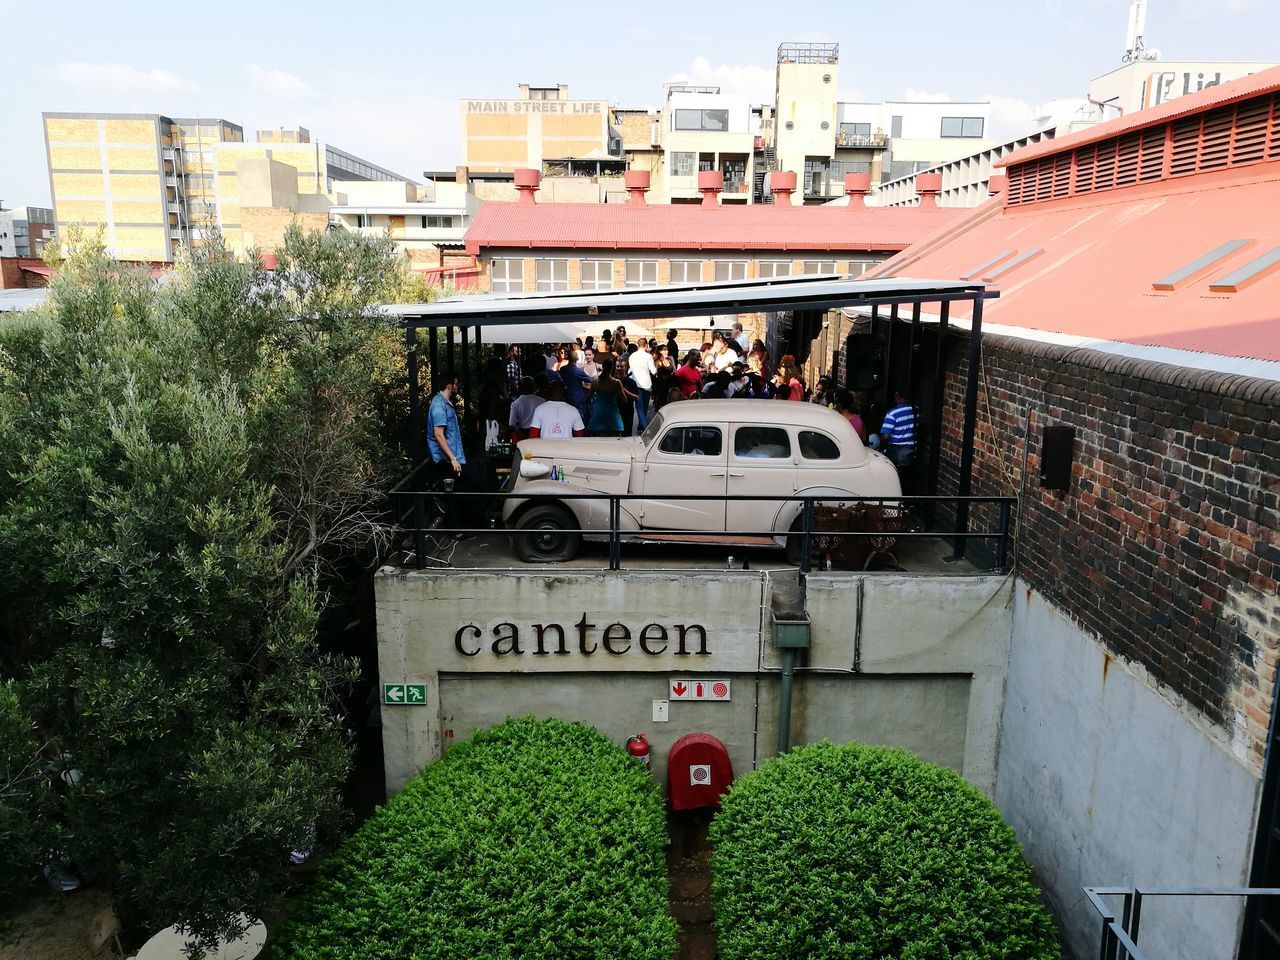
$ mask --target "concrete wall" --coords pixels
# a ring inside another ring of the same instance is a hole
[[[412,682],[427,684],[427,706],[382,709],[387,789],[393,793],[452,743],[511,715],[554,716],[591,722],[620,743],[630,734],[644,731],[653,744],[655,769],[663,780],[668,747],[686,732],[710,732],[725,742],[737,773],[752,769],[776,749],[778,655],[772,644],[769,613],[776,582],[769,571],[631,571],[621,574],[574,571],[385,571],[377,579],[380,676],[383,683]],[[814,624],[812,644],[795,685],[791,742],[858,740],[906,747],[928,760],[951,766],[988,793],[993,791],[998,724],[1010,632],[1009,582],[1006,578],[837,574],[811,576],[808,603]],[[667,699],[669,678],[678,676],[730,679],[733,698],[724,703],[670,701],[668,723],[652,721],[653,701]],[[563,624],[565,644],[549,629],[539,650],[534,624]],[[680,624],[686,627],[685,650],[677,642]],[[705,626],[705,645],[689,624]],[[603,642],[612,623],[613,643]]]
[[[1065,937],[1077,956],[1095,955],[1099,921],[1080,890],[1084,886],[1246,886],[1260,780],[1176,705],[1174,695],[1157,691],[1143,670],[1109,655],[1098,641],[1020,581],[1014,595],[1013,633],[995,800],[1016,831],[1063,923]],[[1139,945],[1149,957],[1192,960],[1234,956],[1243,905],[1232,900],[1154,901],[1144,904]]]

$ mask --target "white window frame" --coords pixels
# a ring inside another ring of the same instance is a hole
[[[684,259],[670,261],[670,284],[695,284],[701,282],[702,266],[702,260],[693,260]],[[676,278],[677,267],[684,276],[680,279]]]
[[[719,282],[745,281],[747,277],[749,260],[717,260],[715,266],[714,279]]]
[[[836,266],[837,262],[833,260],[806,260],[804,263],[804,275],[814,275],[828,273],[836,273]]]
[[[677,177],[694,177],[698,161],[698,153],[691,151],[672,151],[671,156],[672,169],[671,175]]]
[[[613,289],[613,260],[583,259],[580,263],[581,278],[580,285],[581,290],[608,290]]]
[[[496,258],[490,261],[490,291],[496,293],[514,293],[523,292],[523,260],[519,258]]]
[[[625,287],[632,288],[657,287],[657,272],[658,260],[627,259],[625,269]],[[638,277],[633,280],[633,267]],[[651,279],[646,277],[646,273],[651,275]]]
[[[568,271],[568,260],[559,258],[545,258],[536,261],[535,270],[535,289],[540,292],[552,292],[565,291],[569,290]]]
[[[984,136],[985,128],[985,121],[984,117],[962,116],[942,116],[940,126],[940,138],[950,139],[955,138],[968,138],[979,139]],[[947,133],[948,123],[958,124],[959,132]],[[972,132],[975,125],[977,132]]]
[[[762,260],[757,262],[757,275],[759,279],[769,279],[779,277],[791,277],[792,262],[788,260]]]

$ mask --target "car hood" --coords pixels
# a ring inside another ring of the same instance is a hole
[[[633,438],[594,438],[548,439],[537,438],[521,441],[518,446],[521,455],[541,460],[602,461],[614,463],[630,463],[634,458],[639,442]]]

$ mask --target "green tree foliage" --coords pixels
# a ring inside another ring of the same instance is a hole
[[[1014,834],[991,803],[954,772],[921,762],[907,751],[853,744],[838,746],[824,742],[791,751],[737,781],[712,825],[714,891],[719,954],[726,960],[794,958],[859,958],[1047,960],[1061,956],[1052,922],[1041,904]]]
[[[72,237],[71,254],[60,263],[47,312],[0,320],[0,670],[17,680],[18,704],[0,703],[0,726],[30,717],[46,755],[82,771],[78,786],[58,786],[60,844],[86,872],[108,883],[124,922],[152,929],[183,920],[211,935],[238,913],[266,914],[285,894],[287,853],[337,826],[350,748],[336,709],[338,693],[354,678],[354,665],[319,650],[314,632],[331,570],[346,554],[369,553],[382,537],[380,483],[396,462],[367,409],[384,392],[392,333],[370,310],[401,277],[390,241],[289,231],[275,274],[229,256],[216,234],[160,283],[105,256],[100,240]],[[32,740],[0,743],[0,776],[23,763]],[[0,799],[0,824],[47,801],[31,790],[21,803]]]
[[[323,867],[319,877],[274,939],[270,960],[366,960],[510,958],[558,960],[669,960],[675,950],[675,924],[667,910],[664,810],[660,792],[649,774],[601,734],[584,724],[513,719],[450,749],[442,760],[425,770],[371,819]]]

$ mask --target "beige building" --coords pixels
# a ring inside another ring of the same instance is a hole
[[[1116,116],[1159,105],[1173,99],[1274,67],[1277,62],[1203,61],[1169,61],[1156,59],[1131,62],[1093,80],[1089,87],[1089,99],[1104,108],[1104,115],[1098,119],[1111,119]]]
[[[463,174],[452,180],[429,180],[424,184],[405,182],[349,182],[343,185],[336,204],[327,210],[328,224],[333,228],[371,234],[387,233],[408,256],[412,269],[428,270],[472,266],[475,260],[464,252],[464,234],[482,203],[470,189]]]
[[[241,251],[273,233],[256,220],[257,229],[246,231],[244,206],[263,209],[264,200],[281,197],[281,212],[318,212],[324,197],[345,181],[404,179],[391,172],[323,142],[312,142],[306,129],[260,131],[259,143],[245,143],[242,126],[218,118],[175,119],[155,114],[108,114],[44,113],[43,119],[56,226],[75,224],[104,227],[108,248],[121,260],[172,262],[179,247],[200,243],[208,226],[218,225],[232,250]],[[251,164],[254,194],[246,201],[242,196],[242,164]]]
[[[466,99],[460,103],[467,167],[472,170],[509,172],[525,167],[542,170],[547,161],[589,160],[593,161],[622,160],[621,138],[611,127],[609,102],[602,100],[571,100],[566,85],[537,87],[521,84],[518,99]]]
[[[717,170],[722,174],[723,190],[719,197],[722,203],[750,203],[755,169],[755,122],[748,98],[721,94],[719,87],[691,87],[683,85],[669,85],[659,124],[662,153],[656,202],[701,202],[697,174]]]

